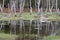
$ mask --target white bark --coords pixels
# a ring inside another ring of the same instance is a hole
[[[41,0],[38,0],[37,5],[38,3],[38,16],[40,13],[40,7],[39,9]]]
[[[30,0],[30,15],[32,15],[32,8],[31,4],[32,0]]]
[[[3,9],[4,7],[4,0],[3,1]]]
[[[56,0],[56,11],[58,8],[58,0]]]
[[[20,8],[20,15],[22,13],[24,8],[25,2],[25,0],[20,0],[20,6],[19,4]]]

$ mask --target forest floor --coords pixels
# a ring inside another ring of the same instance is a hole
[[[15,15],[14,13],[10,14],[10,17],[9,14],[5,13],[1,14],[3,13],[0,13],[0,21],[4,21],[13,20],[21,20],[19,19],[26,20],[36,20],[41,18],[41,15],[37,15],[36,11],[35,13],[34,11],[31,16],[29,12],[25,12],[21,14],[19,13],[18,13]],[[43,17],[47,18],[51,21],[59,21],[60,20],[60,16],[56,15],[58,14],[54,12],[52,14],[49,12],[46,13],[45,11],[43,14],[42,12]]]

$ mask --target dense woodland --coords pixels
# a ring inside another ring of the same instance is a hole
[[[46,8],[47,2],[45,0],[41,0],[40,7]],[[8,7],[7,3],[8,4],[9,3],[10,4],[12,0],[4,0],[4,7]],[[31,3],[32,7],[36,7],[37,6],[36,2],[38,1],[36,0],[31,0]],[[30,6],[29,3],[30,5],[30,0],[24,0],[25,2],[25,7],[29,7]],[[20,0],[16,0],[17,6],[19,9],[19,5],[18,7]],[[58,6],[60,9],[60,0],[58,0]],[[54,6],[56,4],[55,1],[57,0],[50,0],[51,2],[54,1]],[[0,4],[3,4],[3,0],[0,0]],[[52,4],[51,3],[51,5],[52,5]]]

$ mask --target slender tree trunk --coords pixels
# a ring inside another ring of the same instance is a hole
[[[25,2],[25,0],[20,0],[20,14],[22,14],[24,8]]]
[[[4,7],[4,0],[3,1],[3,9]]]
[[[30,0],[30,15],[32,15],[32,3],[31,5],[32,0]]]
[[[38,0],[37,5],[38,3],[38,16],[40,13],[40,7],[39,9],[40,5],[40,1],[42,0]]]
[[[58,0],[56,0],[56,11],[58,8]]]
[[[49,10],[50,8],[50,0],[49,1]]]
[[[47,6],[48,9],[48,0],[46,0]]]

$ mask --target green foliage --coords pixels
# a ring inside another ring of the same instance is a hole
[[[16,17],[14,13],[10,15],[12,16],[10,17],[3,17],[2,13],[1,15],[0,13],[0,21],[4,21],[13,20],[21,20],[19,19],[28,20],[35,20],[40,19],[40,16],[36,15],[38,14],[33,12],[31,16],[29,12],[26,12],[22,14],[23,15],[17,14]],[[60,16],[56,15],[57,14],[53,12],[52,14],[49,12],[45,13],[43,13],[43,16],[48,18],[52,21],[60,20]]]
[[[60,36],[46,36],[48,37],[44,37],[44,40],[60,40]]]

